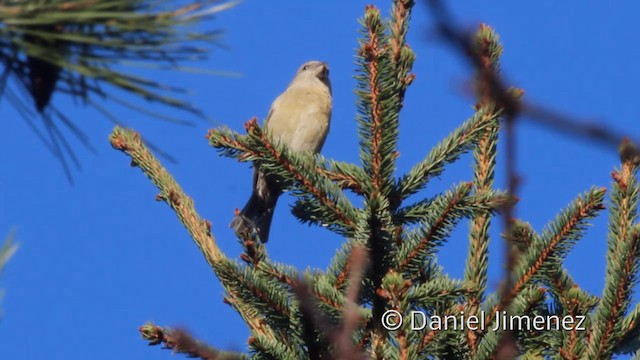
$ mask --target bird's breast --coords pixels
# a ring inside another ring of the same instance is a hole
[[[267,125],[272,135],[275,139],[288,145],[291,150],[299,152],[306,151],[319,152],[326,138],[329,129],[332,107],[331,95],[326,87],[312,87],[310,88],[290,88],[275,101]]]

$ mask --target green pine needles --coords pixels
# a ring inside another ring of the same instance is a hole
[[[76,104],[89,105],[107,119],[117,124],[123,123],[103,101],[107,100],[146,116],[178,124],[192,124],[188,120],[140,105],[139,100],[151,102],[202,118],[206,118],[198,108],[186,100],[186,90],[157,80],[156,71],[175,71],[209,73],[215,72],[188,67],[187,62],[207,59],[210,45],[220,40],[221,31],[202,31],[203,21],[232,6],[234,2],[222,3],[218,0],[187,1],[155,0],[0,0],[0,100],[8,101],[52,154],[58,159],[69,181],[73,182],[71,164],[80,170],[81,165],[67,136],[69,134],[94,153],[95,149],[81,127],[56,106],[56,97],[69,96]],[[167,154],[162,154],[166,159],[173,159]]]
[[[96,102],[97,99],[107,99],[145,113],[150,112],[102,87],[108,85],[140,98],[201,115],[197,108],[173,95],[184,91],[125,69],[136,66],[157,69],[190,70],[179,64],[189,61],[206,58],[209,50],[196,44],[218,40],[221,32],[199,32],[194,26],[215,13],[230,7],[232,3],[221,4],[215,0],[188,2],[177,2],[161,0],[0,0],[0,63],[4,66],[0,81],[0,95],[6,96],[16,109],[28,115],[30,106],[24,104],[19,92],[7,91],[6,86],[10,79],[16,81],[21,90],[25,89],[33,100],[36,110],[41,113],[48,107],[54,92],[62,93],[103,110]],[[166,118],[159,113],[153,115],[160,118]]]
[[[474,114],[437,145],[406,174],[396,175],[398,128],[404,96],[414,77],[411,73],[415,55],[405,41],[414,1],[394,0],[390,18],[383,19],[378,8],[366,7],[357,57],[357,117],[361,164],[350,164],[307,154],[295,154],[276,142],[253,120],[246,123],[246,135],[223,128],[209,131],[208,142],[223,155],[252,164],[275,177],[298,199],[292,212],[300,221],[321,226],[340,235],[346,239],[326,270],[303,271],[271,261],[264,245],[247,236],[240,239],[244,252],[236,262],[219,251],[209,223],[197,214],[192,201],[146,148],[136,133],[117,127],[111,137],[112,146],[128,154],[160,190],[158,198],[171,206],[204,254],[226,290],[225,302],[238,311],[251,331],[248,355],[222,352],[191,339],[185,332],[148,324],[140,328],[144,338],[190,356],[204,358],[303,359],[487,359],[606,359],[620,353],[638,350],[640,305],[632,309],[631,294],[636,283],[640,248],[640,225],[637,218],[639,186],[636,176],[640,160],[625,156],[619,169],[614,170],[610,201],[610,233],[608,239],[606,286],[600,298],[579,288],[562,264],[574,244],[581,239],[589,222],[605,208],[605,188],[592,188],[577,197],[539,233],[525,222],[513,220],[504,236],[515,259],[510,281],[493,294],[487,290],[488,247],[489,231],[495,213],[515,203],[510,195],[494,188],[497,143],[503,109],[488,95],[479,73],[475,83],[478,99]],[[462,220],[469,224],[469,247],[463,280],[448,277],[437,263],[436,254]],[[460,156],[471,151],[475,161],[470,179],[428,199],[413,198]],[[489,71],[498,72],[501,48],[494,30],[483,24],[475,35],[475,54]],[[363,207],[356,207],[346,195],[347,190],[365,199]],[[518,97],[523,92],[512,89],[509,96]]]

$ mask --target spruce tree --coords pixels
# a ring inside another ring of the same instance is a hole
[[[209,144],[224,156],[246,162],[275,177],[298,199],[291,212],[302,222],[323,227],[344,237],[343,247],[337,251],[326,270],[302,271],[270,260],[266,246],[247,234],[239,239],[245,251],[238,261],[227,256],[218,247],[209,222],[196,213],[193,202],[145,146],[136,132],[117,127],[109,138],[113,147],[126,153],[160,190],[157,199],[169,204],[189,232],[226,290],[225,301],[241,315],[251,332],[247,354],[225,352],[196,341],[183,331],[147,324],[139,329],[146,340],[188,355],[208,359],[510,359],[608,359],[616,354],[637,351],[639,305],[631,305],[631,291],[636,282],[640,241],[640,225],[637,218],[639,154],[633,143],[624,143],[621,149],[621,164],[614,171],[608,202],[610,213],[605,290],[599,297],[579,288],[562,263],[574,244],[583,237],[588,222],[604,210],[607,189],[594,187],[579,195],[540,232],[524,221],[511,219],[503,234],[514,264],[501,289],[490,293],[487,284],[488,242],[501,240],[488,236],[495,214],[515,205],[513,196],[494,187],[497,147],[502,121],[511,111],[486,89],[482,70],[476,76],[477,101],[474,113],[405,174],[396,174],[398,128],[404,96],[414,79],[411,71],[415,56],[405,41],[414,1],[393,0],[390,18],[384,19],[377,8],[368,6],[362,19],[362,32],[357,53],[357,120],[361,163],[353,164],[324,158],[320,155],[296,154],[277,142],[254,119],[245,123],[245,135],[220,127],[207,134]],[[469,246],[463,279],[448,277],[438,264],[436,254],[456,226],[463,226],[467,221]],[[449,190],[428,198],[415,198],[422,189],[465,153],[473,153],[473,169],[467,182],[452,184]],[[483,24],[473,38],[473,53],[487,71],[497,75],[502,48],[493,29]],[[543,329],[492,330],[504,317],[521,321],[544,319]],[[425,314],[427,322],[419,329],[411,329],[411,312]],[[365,200],[359,208],[346,195],[349,191]],[[502,95],[516,101],[522,92],[513,88]],[[463,314],[467,321],[456,323]]]

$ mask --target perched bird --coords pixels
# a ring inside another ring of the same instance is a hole
[[[290,150],[296,152],[308,152],[317,153],[321,150],[329,130],[332,107],[331,85],[329,79],[329,67],[325,62],[317,61],[309,61],[301,66],[289,86],[272,104],[264,125],[269,131],[274,141],[287,145]],[[256,234],[263,243],[268,241],[270,227],[277,200],[283,190],[273,177],[269,176],[255,169],[253,179],[253,190],[252,195],[243,209],[233,220],[230,225],[238,235],[247,232]]]

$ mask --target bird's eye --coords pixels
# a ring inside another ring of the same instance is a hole
[[[309,65],[305,65],[304,67],[303,65],[303,71],[305,71],[309,69]]]

